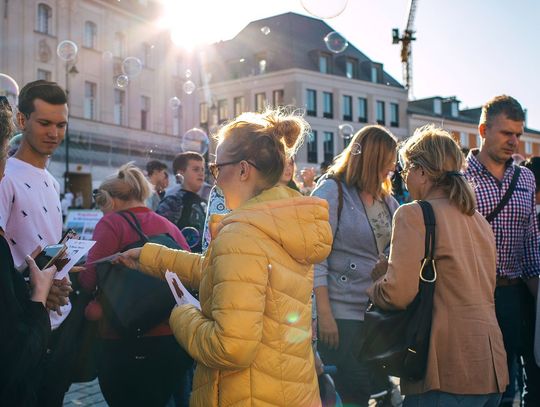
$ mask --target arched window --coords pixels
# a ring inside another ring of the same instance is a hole
[[[37,18],[37,31],[47,34],[51,34],[51,30],[52,26],[51,22],[52,18],[52,8],[46,4],[41,3],[38,5]]]
[[[125,36],[124,34],[120,32],[116,32],[115,34],[114,41],[114,52],[115,56],[122,57],[126,56],[125,55]]]
[[[96,49],[97,47],[97,28],[96,24],[90,21],[86,21],[84,31],[83,46],[90,48]]]

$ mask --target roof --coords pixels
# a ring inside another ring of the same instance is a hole
[[[347,58],[358,62],[355,79],[371,81],[371,66],[381,69],[379,82],[391,86],[403,88],[401,84],[382,69],[382,64],[373,61],[350,43],[343,53],[335,54],[329,52],[324,41],[324,37],[334,30],[322,20],[294,13],[290,12],[251,22],[232,39],[214,44],[210,47],[206,67],[212,73],[211,82],[216,82],[234,79],[258,74],[259,60],[263,58],[266,62],[266,73],[274,72],[287,69],[298,68],[319,72],[319,55],[324,54],[331,58],[331,74],[346,78],[345,67]],[[260,30],[266,26],[271,31],[266,35]]]

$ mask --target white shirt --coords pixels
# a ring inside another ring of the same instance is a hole
[[[39,168],[11,156],[7,161],[4,178],[0,182],[0,226],[4,231],[16,266],[23,264],[25,256],[31,253],[38,246],[44,247],[59,242],[62,236],[62,215],[59,197],[59,184],[47,170]],[[56,329],[66,317],[71,309],[71,303],[62,308],[62,317],[55,312],[50,312],[51,326]]]

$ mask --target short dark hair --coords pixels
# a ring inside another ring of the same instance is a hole
[[[531,157],[520,165],[527,168],[533,172],[535,178],[536,184],[536,192],[540,192],[540,157],[536,156],[535,157]]]
[[[57,83],[43,80],[36,80],[38,81],[29,82],[20,90],[19,95],[18,110],[28,118],[35,109],[34,102],[35,99],[40,99],[50,104],[57,105],[62,105],[67,103],[67,96],[65,92]]]
[[[509,120],[525,122],[525,113],[518,101],[512,97],[507,95],[500,95],[491,99],[482,106],[480,121],[480,124],[489,125],[492,119],[500,114],[504,114]]]
[[[149,161],[146,165],[146,169],[148,176],[151,176],[154,172],[158,172],[167,169],[167,165],[164,163],[158,160],[151,160],[153,161]]]
[[[204,157],[199,153],[195,152],[188,151],[188,152],[179,153],[175,157],[172,164],[174,174],[177,174],[179,170],[185,171],[187,167],[189,160],[204,161]]]

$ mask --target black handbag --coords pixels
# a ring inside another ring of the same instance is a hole
[[[389,375],[408,379],[413,381],[422,379],[425,375],[428,357],[432,318],[434,288],[437,275],[434,258],[435,252],[435,217],[431,205],[426,201],[416,201],[422,208],[426,230],[425,245],[425,255],[420,268],[419,291],[410,305],[404,311],[393,311],[383,310],[371,302],[365,314],[364,329],[365,334],[358,353],[360,359],[380,367]]]
[[[97,265],[99,293],[98,297],[103,307],[104,316],[114,329],[122,336],[141,336],[150,329],[168,318],[176,302],[166,282],[120,264],[102,263]],[[138,241],[125,247],[122,251],[142,246],[148,242],[160,244],[167,247],[177,249],[182,249],[171,236],[166,233],[148,237],[142,230],[137,218],[129,211],[117,213],[136,231],[140,238]]]

